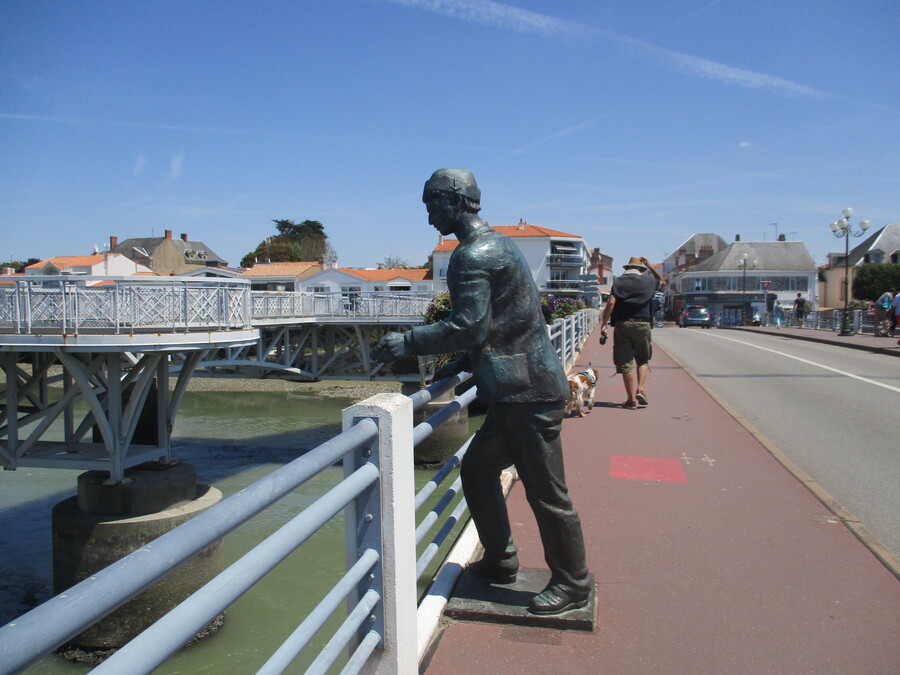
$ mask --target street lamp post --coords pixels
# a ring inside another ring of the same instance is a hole
[[[739,265],[742,269],[742,282],[741,297],[742,301],[741,310],[741,325],[746,325],[746,272],[748,260],[748,254],[744,253],[740,256]],[[754,260],[751,262],[752,268],[756,267],[758,261]]]
[[[860,231],[853,231],[850,220],[854,213],[853,208],[847,207],[842,210],[843,218],[831,223],[829,227],[834,236],[845,239],[844,276],[844,306],[840,336],[849,336],[853,335],[849,320],[849,296],[850,292],[849,273],[849,240],[851,236],[856,237],[862,236],[872,223],[867,219],[860,221],[858,225]]]

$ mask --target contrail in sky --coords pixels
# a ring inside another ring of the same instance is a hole
[[[638,39],[571,21],[487,0],[385,0],[390,3],[433,12],[461,20],[514,32],[538,35],[545,38],[562,38],[583,40],[604,39],[622,43],[677,70],[715,81],[747,88],[762,89],[793,96],[817,98],[831,98],[832,94],[771,75],[732,67],[710,60],[661,48]]]

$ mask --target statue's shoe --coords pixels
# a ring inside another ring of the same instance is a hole
[[[518,569],[518,560],[514,556],[513,558],[504,560],[498,563],[489,562],[482,559],[468,565],[467,570],[476,577],[500,584],[510,584],[516,581]]]
[[[549,586],[530,600],[529,610],[532,614],[543,615],[553,615],[584,607],[589,603],[589,592],[574,592],[566,591],[556,586]]]

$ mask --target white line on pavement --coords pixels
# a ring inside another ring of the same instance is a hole
[[[860,376],[825,365],[770,348],[764,347],[741,340],[707,332],[700,332],[705,336],[729,341],[748,346],[782,356],[854,379],[890,390],[896,393],[900,393],[900,388]]]

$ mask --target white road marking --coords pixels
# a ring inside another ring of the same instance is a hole
[[[713,333],[703,332],[699,334],[709,337],[730,341],[782,356],[838,374],[870,384],[887,389],[896,393],[900,393],[900,388],[860,376],[825,365],[770,348],[764,347],[740,340]]]

